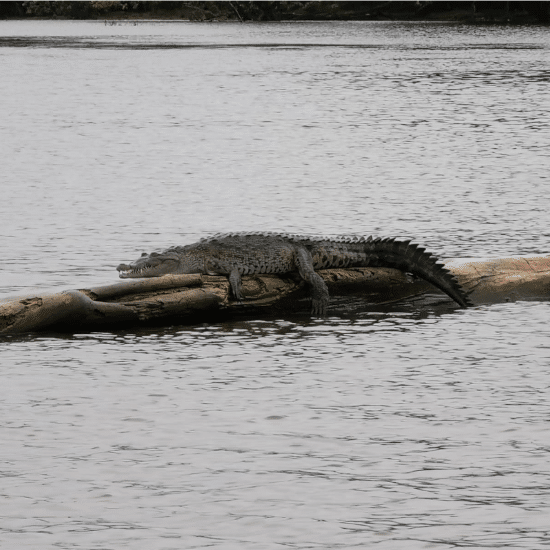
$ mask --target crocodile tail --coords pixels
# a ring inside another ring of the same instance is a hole
[[[454,275],[430,253],[426,249],[408,241],[398,241],[392,238],[378,238],[374,239],[370,237],[364,241],[368,261],[368,265],[375,266],[396,268],[402,271],[411,273],[429,282],[444,292],[462,307],[468,307],[474,305]]]

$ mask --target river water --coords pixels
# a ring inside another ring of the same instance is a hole
[[[345,315],[334,309],[323,321],[304,316],[73,335],[49,333],[4,338],[0,343],[0,548],[172,550],[202,548],[245,550],[371,548],[392,549],[511,548],[534,550],[550,545],[550,303],[519,302],[464,310],[404,304],[386,310]],[[550,37],[547,27],[474,27],[460,24],[379,22],[246,24],[139,23],[0,21],[1,102],[0,297],[57,289],[81,288],[117,282],[115,266],[151,249],[190,242],[217,231],[270,230],[320,234],[350,233],[413,237],[443,257],[550,254],[548,218]]]

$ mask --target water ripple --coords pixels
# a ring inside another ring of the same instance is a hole
[[[406,302],[378,311],[334,299],[329,318],[315,321],[304,316],[73,335],[48,334],[13,336],[0,341],[2,380],[0,407],[1,546],[8,548],[159,549],[202,548],[245,549],[454,548],[459,547],[543,550],[550,540],[548,525],[550,385],[547,302],[514,303],[463,310]],[[106,26],[99,22],[0,22],[0,57],[9,68],[0,82],[5,114],[0,125],[4,139],[0,241],[3,295],[115,283],[115,266],[146,249],[193,242],[205,234],[231,230],[280,230],[324,234],[355,233],[412,236],[444,257],[548,253],[547,204],[547,34],[536,27],[474,27],[452,24],[367,23],[234,25],[152,24]]]

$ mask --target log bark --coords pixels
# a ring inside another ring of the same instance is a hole
[[[482,259],[466,258],[449,260],[445,265],[456,276],[463,287],[470,293],[470,297],[475,304],[487,304],[519,301],[546,300],[550,299],[550,256],[517,256],[505,258],[488,258]]]
[[[155,323],[194,324],[203,319],[216,320],[227,314],[264,311],[308,311],[308,290],[304,282],[294,274],[248,276],[243,278],[244,303],[233,300],[227,277],[190,274],[147,279],[135,279],[111,285],[77,290],[70,290],[55,294],[33,295],[0,300],[0,334],[13,334],[46,330],[69,331],[112,329]],[[476,259],[470,258],[449,260],[445,265],[458,279],[467,292],[475,305],[524,300],[546,300],[550,298],[550,256],[526,256],[521,257]],[[349,268],[318,271],[329,287],[331,296],[357,295],[371,304],[386,304],[427,293],[443,295],[430,284],[394,269],[378,268]]]

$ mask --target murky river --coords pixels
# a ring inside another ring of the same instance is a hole
[[[544,549],[550,544],[550,303],[517,303],[443,312],[404,304],[385,311],[341,315],[336,309],[323,321],[302,316],[185,327],[68,335],[51,333],[5,338],[0,342],[0,548],[175,550],[201,548],[240,550],[380,548],[386,550],[473,548]],[[549,203],[550,127],[550,35],[546,27],[484,27],[431,23],[359,23],[225,24],[153,23],[106,25],[102,22],[0,22],[0,77],[2,169],[0,173],[0,296],[116,283],[115,266],[149,249],[190,242],[213,232],[235,230],[282,230],[316,234],[355,233],[413,237],[444,257],[550,253]]]

